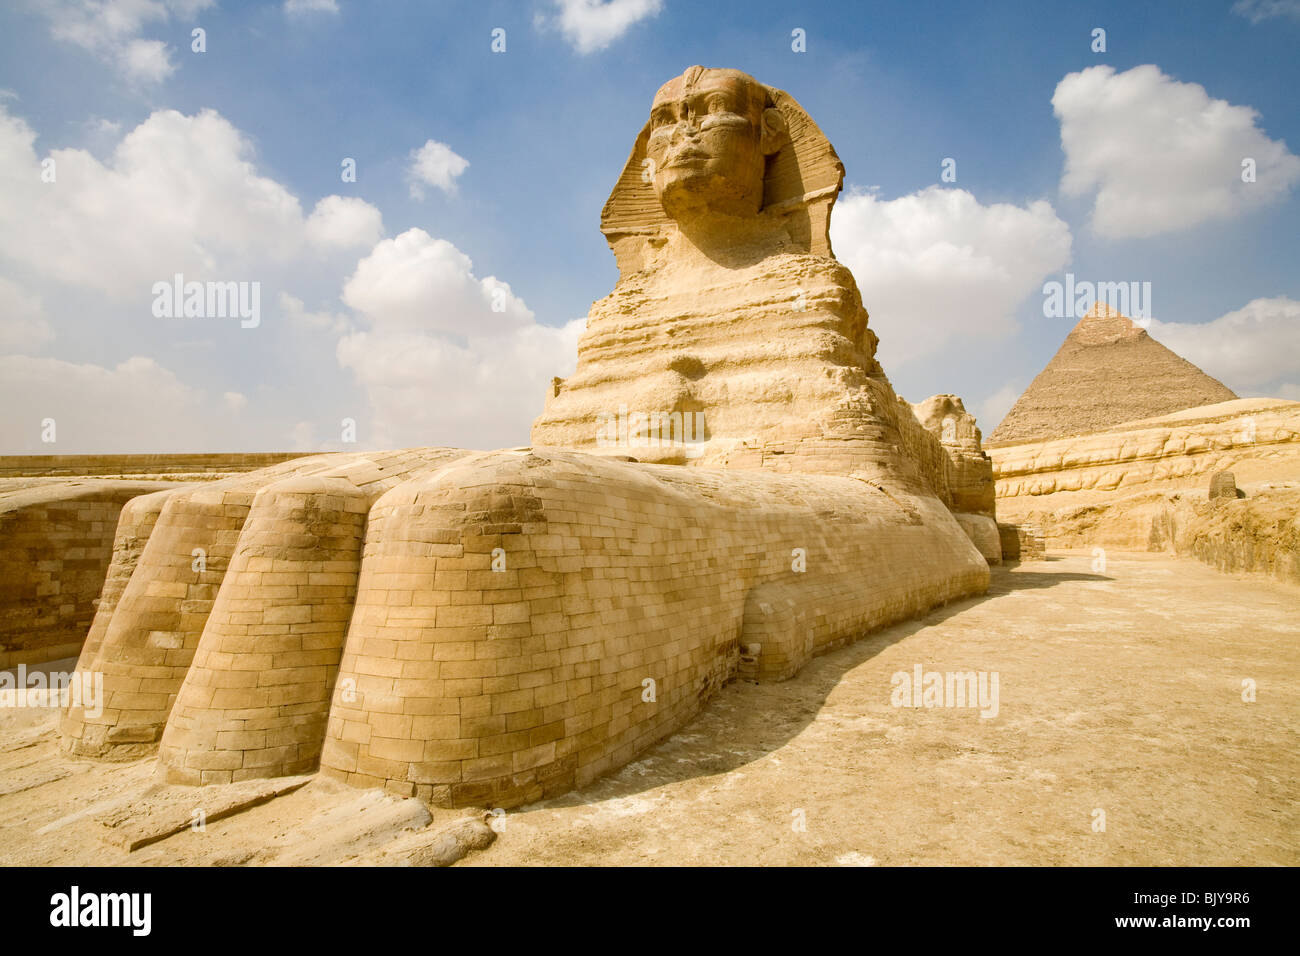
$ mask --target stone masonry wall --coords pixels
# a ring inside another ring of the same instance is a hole
[[[941,501],[913,480],[684,468],[552,450],[476,453],[447,449],[411,449],[404,452],[316,456],[241,476],[142,498],[122,513],[117,561],[78,670],[103,674],[103,713],[70,706],[61,727],[66,750],[111,760],[157,751],[165,779],[195,785],[322,770],[357,786],[380,786],[442,804],[512,804],[577,786],[627,761],[689,719],[718,687],[734,677],[773,681],[792,676],[813,654],[930,607],[987,589],[988,567]]]
[[[632,464],[593,456],[547,451],[503,463],[500,455],[474,459],[386,494],[372,511],[357,599],[334,697],[321,769],[361,786],[382,786],[443,804],[490,803],[507,806],[570,789],[628,761],[692,717],[711,693],[739,672],[742,647],[754,678],[778,679],[792,675],[812,654],[948,600],[985,590],[988,566],[936,498],[890,493],[853,478],[725,472]],[[796,549],[802,549],[806,570],[794,571]],[[863,569],[871,569],[871,588],[863,588]]]
[[[220,474],[249,471],[300,457],[301,453],[274,452],[270,453],[154,454],[113,455],[0,455],[0,478],[41,476],[50,477],[122,476],[158,476],[178,474]]]
[[[0,667],[39,663],[77,655],[86,637],[114,550],[114,536],[122,506],[137,495],[158,488],[159,484],[98,481],[79,483],[48,483],[0,494]]]

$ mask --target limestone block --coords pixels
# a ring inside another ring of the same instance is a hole
[[[1238,497],[1239,491],[1236,485],[1234,474],[1229,471],[1222,471],[1211,476],[1209,488],[1209,498],[1213,500],[1223,498],[1234,499]]]
[[[115,547],[114,531],[124,506],[137,496],[171,485],[154,482],[105,480],[60,481],[35,479],[10,490],[0,490],[0,667],[39,663],[78,655],[97,611],[95,601],[102,596]],[[114,581],[103,596],[110,597],[121,582]]]
[[[1011,523],[997,522],[997,528],[999,536],[1002,559],[1006,561],[1037,560],[1045,556],[1044,537],[1041,531],[1036,525],[1024,523]]]
[[[1020,561],[1020,551],[1019,538],[1016,525],[1002,522],[996,522],[1000,540],[1000,550],[1004,561]]]
[[[971,514],[954,512],[953,516],[963,531],[990,565],[997,565],[1002,563],[1002,551],[1001,538],[996,521],[987,515]]]
[[[648,465],[568,451],[476,455],[390,491],[372,507],[357,602],[339,673],[339,689],[335,690],[321,770],[359,785],[410,784],[436,802],[508,806],[578,786],[681,726],[718,687],[738,674],[742,647],[762,644],[757,679],[780,679],[794,674],[810,655],[948,600],[984,591],[988,565],[938,500],[845,477],[719,471]],[[438,588],[439,575],[462,572],[480,584],[470,605],[459,604],[464,592]],[[515,606],[529,604],[527,619],[516,623],[462,611]],[[503,570],[491,570],[496,548],[504,554]],[[408,599],[421,591],[431,599],[418,605]]]
[[[354,599],[370,495],[340,477],[295,476],[278,480],[257,492],[234,554],[161,739],[159,757],[167,778],[181,783],[196,778],[216,754],[226,756],[233,778],[282,776],[313,771],[317,766],[331,692]],[[312,574],[327,572],[341,575],[342,584],[311,584]]]
[[[956,395],[940,394],[911,406],[918,421],[940,444],[948,459],[946,480],[949,506],[956,512],[994,516],[996,502],[991,460],[982,448],[980,431],[973,416],[967,412],[961,399]]]
[[[98,716],[70,710],[63,721],[61,746],[82,756],[128,759],[153,750],[161,737],[208,622],[256,495],[263,487],[290,476],[346,477],[375,498],[411,471],[464,453],[438,448],[371,455],[337,454],[296,459],[253,472],[164,493],[147,505],[160,511],[120,598],[106,610],[109,618],[93,655],[83,654],[78,669],[103,674],[104,702]],[[326,562],[327,571],[309,571],[305,582],[300,569],[276,566],[276,557],[258,551],[265,544],[255,544],[241,558],[241,567],[270,589],[354,584],[355,572],[347,562]],[[225,626],[263,627],[261,603],[246,594],[250,578],[242,576],[230,588]],[[310,621],[317,595],[304,588],[298,603]],[[212,689],[218,702],[239,698],[241,692],[231,688]],[[279,606],[269,612],[273,617],[286,612]],[[147,693],[140,693],[143,680],[148,680]]]

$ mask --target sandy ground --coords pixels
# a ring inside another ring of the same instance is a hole
[[[731,684],[688,726],[618,773],[571,794],[491,818],[495,842],[474,811],[426,810],[421,804],[309,777],[199,790],[155,785],[151,758],[117,765],[68,760],[55,746],[53,710],[0,707],[0,864],[443,864],[461,857],[461,865],[703,864],[824,865],[991,864],[1295,865],[1300,862],[1300,589],[1255,577],[1227,576],[1195,562],[1158,555],[1111,553],[1096,571],[1092,554],[1054,552],[1050,559],[996,570],[989,596],[954,604],[814,660],[797,678],[778,685]],[[998,674],[997,716],[969,707],[894,707],[892,676],[919,666],[927,672],[979,671]],[[201,833],[190,826],[199,808],[207,815]],[[1242,700],[1246,680],[1253,681],[1255,701]]]

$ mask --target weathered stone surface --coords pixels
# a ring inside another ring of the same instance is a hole
[[[939,441],[949,461],[946,479],[949,506],[955,511],[994,517],[996,501],[991,460],[982,448],[980,430],[973,415],[967,412],[961,399],[954,395],[943,394],[933,396],[921,403],[912,405],[913,412],[922,426]]]
[[[133,852],[187,830],[195,825],[197,817],[193,792],[185,789],[155,785],[144,792],[140,800],[126,802],[93,816],[104,829],[103,840],[128,852]],[[252,782],[236,785],[211,792],[204,801],[201,820],[205,826],[256,807],[301,788],[312,778],[304,776],[295,778],[284,777],[274,783]]]
[[[618,259],[621,276],[613,292],[593,306],[579,348],[577,371],[566,380],[554,380],[532,434],[532,444],[632,456],[641,461],[881,477],[919,482],[946,499],[945,471],[933,443],[918,430],[910,406],[900,402],[875,358],[876,342],[852,274],[830,256],[828,214],[841,185],[844,170],[828,141],[792,98],[737,71],[692,68],[661,88],[601,221]]]
[[[157,513],[152,511],[143,526],[117,522],[124,506],[135,496],[251,470],[299,456],[286,453],[151,455],[0,455],[0,667],[43,662],[79,655],[98,604],[115,603],[133,568],[139,550],[114,547],[114,528],[142,547]],[[92,639],[103,635],[92,629]]]
[[[602,220],[623,273],[613,294],[594,307],[574,378],[555,385],[530,449],[484,452],[432,448],[306,458],[150,498],[124,516],[124,543],[153,520],[146,545],[123,546],[118,564],[135,570],[103,612],[77,668],[105,675],[102,714],[71,707],[62,725],[64,747],[80,754],[118,759],[158,747],[161,770],[170,783],[210,784],[313,771],[430,803],[511,805],[570,789],[625,763],[690,719],[719,687],[742,672],[762,681],[789,678],[814,654],[989,586],[989,565],[948,509],[958,503],[986,513],[966,516],[990,561],[998,545],[975,424],[954,395],[923,402],[925,422],[895,393],[874,358],[875,342],[851,274],[829,255],[825,222],[843,173],[832,149],[791,98],[737,72],[691,70],[659,91],[646,128]],[[591,427],[625,411],[706,416],[698,437],[678,431],[644,449],[614,428],[603,444]],[[640,185],[642,151],[654,173]]]
[[[510,805],[567,790],[617,766],[688,721],[710,694],[738,673],[740,645],[760,643],[759,679],[779,679],[795,672],[813,654],[935,605],[986,588],[988,567],[938,500],[845,477],[722,472],[640,464],[553,449],[526,454],[498,452],[467,458],[436,475],[403,484],[377,501],[371,513],[362,578],[334,697],[321,769],[360,785],[405,784],[430,788],[436,803]],[[755,634],[747,608],[789,598],[795,608]],[[511,512],[490,514],[481,507],[494,497]],[[502,547],[504,571],[492,572],[493,549]],[[518,533],[496,532],[511,517]]]
[[[112,600],[117,581],[105,589],[105,578],[115,552],[114,536],[123,507],[135,496],[171,485],[136,481],[31,481],[0,491],[0,667],[39,663],[78,655],[96,612],[96,598]]]
[[[1166,416],[1130,422],[1093,433],[1050,441],[991,447],[999,514],[1005,517],[1068,503],[1084,503],[1089,495],[1163,488],[1204,488],[1211,474],[1230,468],[1239,482],[1259,482],[1300,477],[1300,403],[1277,399],[1247,399],[1184,410]]]
[[[239,573],[222,600],[210,643],[219,654],[236,635],[244,636],[246,659],[219,658],[218,672],[255,670],[254,679],[286,699],[259,716],[275,726],[258,726],[254,716],[240,717],[240,729],[288,735],[311,706],[312,693],[323,707],[332,674],[304,668],[294,686],[281,686],[285,655],[318,653],[322,632],[338,631],[338,621],[324,619],[316,605],[329,605],[355,587],[356,560],[327,561],[327,571],[314,570],[301,554],[318,546],[328,552],[347,531],[317,520],[319,510],[347,511],[337,491],[339,481],[363,491],[366,501],[350,506],[363,515],[370,502],[417,470],[467,454],[454,449],[422,449],[369,455],[331,454],[296,460],[251,473],[138,498],[123,512],[110,582],[78,662],[77,674],[102,673],[105,691],[101,712],[91,716],[83,706],[70,707],[61,725],[63,747],[79,755],[129,759],[152,750],[163,734],[232,564]],[[254,710],[255,689],[228,686],[242,678],[198,668],[193,679],[205,689],[189,693],[206,697],[214,727],[221,724],[218,712],[236,702],[241,710]],[[265,765],[215,766],[232,758],[202,757],[210,781],[237,779],[233,772]],[[284,498],[297,498],[301,508],[284,513]],[[210,749],[215,742],[205,738],[195,751]]]
[[[1098,546],[1130,550],[1162,550],[1195,556],[1225,570],[1254,570],[1287,580],[1294,578],[1295,495],[1300,486],[1300,403],[1273,399],[1249,399],[1196,408],[1068,439],[992,448],[1000,517],[1005,521],[1038,523],[1051,547]],[[1222,495],[1212,498],[1206,487],[1217,484]],[[1246,500],[1239,500],[1238,480],[1245,486]]]
[[[1014,530],[1017,541],[1016,548],[1020,560],[1041,560],[1046,556],[1045,539],[1041,529],[1038,525],[1030,523],[1021,523],[1011,526]]]
[[[1190,555],[1221,571],[1261,573],[1300,586],[1300,487],[1266,490],[1261,494],[1244,499],[1221,499],[1214,503],[1217,507],[1201,507],[1201,502],[1193,502],[1193,517],[1180,528],[1171,545],[1176,552]]]
[[[998,521],[997,525],[1003,562],[1039,560],[1045,556],[1044,540],[1041,530],[1037,525],[1024,523],[1007,523]]]
[[[1223,498],[1234,499],[1238,497],[1238,490],[1233,473],[1228,471],[1223,471],[1212,475],[1209,488],[1209,499]]]
[[[1099,431],[1130,421],[1160,416],[1180,410],[1228,401],[1238,398],[1232,391],[1156,341],[1130,319],[1102,303],[1096,303],[1068,335],[1058,352],[1028,387],[991,435],[989,446],[1043,441]]]
[[[990,565],[1000,564],[1002,560],[1001,538],[996,521],[987,515],[960,513],[954,513],[954,517],[963,531]]]

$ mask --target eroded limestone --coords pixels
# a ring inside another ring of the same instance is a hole
[[[844,171],[829,144],[793,99],[738,72],[691,69],[662,88],[601,221],[621,268],[615,292],[593,308],[574,377],[554,384],[529,449],[483,452],[438,448],[311,457],[143,500],[122,518],[130,532],[114,560],[120,592],[103,603],[78,668],[103,672],[108,700],[100,716],[70,709],[62,724],[64,747],[88,757],[132,756],[158,747],[160,770],[170,782],[206,785],[313,771],[443,804],[515,804],[572,788],[624,763],[689,720],[711,694],[730,679],[780,680],[797,672],[809,656],[902,618],[986,589],[997,539],[978,429],[955,396],[937,396],[916,409],[898,397],[874,357],[876,341],[851,274],[831,256],[825,228]],[[624,411],[703,416],[703,431],[649,446],[601,442],[596,429]]]

